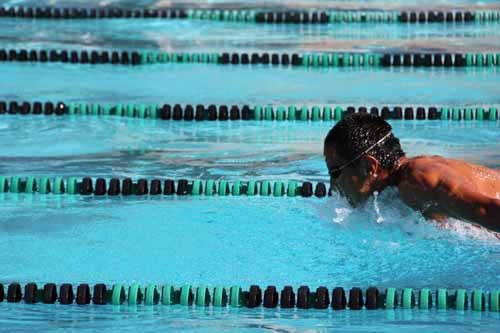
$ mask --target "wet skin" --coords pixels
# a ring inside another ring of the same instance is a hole
[[[409,206],[421,212],[426,218],[441,221],[449,217],[476,223],[495,231],[500,231],[500,170],[495,170],[462,161],[449,159],[438,156],[420,156],[412,158],[403,157],[399,160],[395,170],[386,170],[378,162],[376,158],[367,154],[344,169],[336,179],[330,178],[331,187],[347,198],[350,204],[355,207],[361,204],[376,191],[381,192],[387,187],[393,186],[398,188],[401,199]],[[324,153],[328,169],[334,168],[347,162],[335,153],[335,146],[325,147]]]

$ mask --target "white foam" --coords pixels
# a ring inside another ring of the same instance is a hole
[[[335,223],[341,224],[347,220],[348,216],[352,213],[352,209],[346,208],[335,208],[335,212],[336,216],[332,218],[332,221]]]
[[[489,241],[493,240],[498,241],[500,238],[500,234],[487,229],[479,225],[451,218],[449,218],[444,222],[440,223],[440,227],[445,230],[449,230],[450,231],[461,239],[467,239],[472,238],[472,239]]]

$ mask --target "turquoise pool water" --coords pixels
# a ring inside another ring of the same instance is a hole
[[[195,197],[152,197],[106,198],[2,193],[0,197],[0,283],[108,283],[223,285],[276,285],[344,287],[449,288],[500,288],[500,243],[494,234],[454,219],[440,226],[403,206],[394,191],[386,191],[356,211],[335,193],[331,198]],[[181,122],[97,116],[52,117],[0,115],[0,176],[71,176],[196,179],[328,181],[321,150],[323,137],[335,122]],[[80,101],[109,103],[274,104],[323,105],[500,106],[498,69],[316,69],[170,64],[139,67],[1,63],[0,100]],[[242,25],[211,22],[116,21],[80,22],[37,22],[1,19],[0,24],[0,48],[133,49],[207,51],[273,50],[287,52],[302,50],[406,50],[467,52],[471,49],[498,53],[498,24],[436,25],[375,25],[368,32],[365,25],[311,28]],[[498,313],[485,312],[381,310],[365,311],[233,309],[127,306],[30,305],[1,302],[0,307],[0,331],[105,331],[270,332],[352,332],[433,331],[437,332],[498,331],[500,320]],[[438,154],[500,169],[500,121],[390,121],[408,155]],[[358,5],[380,6],[382,1],[357,1]],[[457,1],[456,6],[481,6],[472,1]],[[416,5],[412,2],[398,2],[395,6]],[[30,2],[6,1],[8,5]],[[439,6],[451,5],[440,0]]]

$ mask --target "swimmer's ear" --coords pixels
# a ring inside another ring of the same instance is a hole
[[[366,155],[364,158],[364,163],[366,175],[368,176],[368,175],[373,177],[377,174],[380,165],[378,160],[372,156],[370,155]]]

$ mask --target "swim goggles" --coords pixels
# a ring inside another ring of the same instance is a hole
[[[391,136],[392,132],[393,131],[389,131],[389,133],[388,133],[378,141],[371,146],[369,147],[361,153],[357,155],[351,160],[349,162],[345,163],[338,167],[329,169],[328,171],[330,176],[334,179],[338,178],[344,169],[351,164],[356,161],[378,145],[382,144],[385,140]]]

